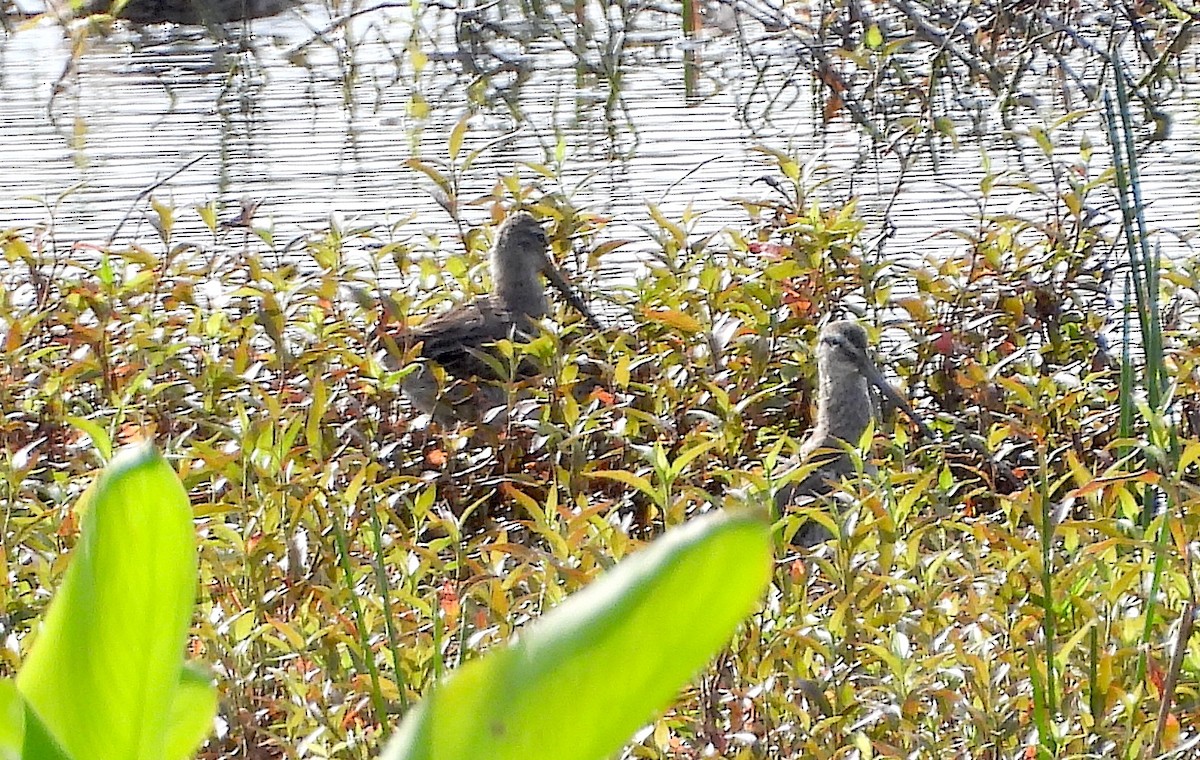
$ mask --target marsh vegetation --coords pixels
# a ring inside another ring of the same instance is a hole
[[[387,222],[362,214],[292,229],[311,197],[270,216],[237,204],[224,183],[194,204],[170,200],[198,190],[139,178],[98,241],[70,219],[87,192],[49,199],[38,219],[0,231],[0,476],[3,631],[0,671],[15,673],[78,535],[73,505],[119,442],[153,439],[185,483],[199,537],[199,599],[188,654],[212,667],[220,696],[217,728],[200,757],[374,757],[390,729],[436,679],[503,642],[647,541],[706,512],[769,503],[813,421],[815,335],[826,318],[856,316],[868,330],[881,366],[935,433],[928,437],[888,409],[851,456],[865,473],[844,483],[840,510],[818,500],[778,515],[773,584],[724,652],[627,746],[624,757],[1190,757],[1200,739],[1200,648],[1192,636],[1200,448],[1200,268],[1189,251],[1195,207],[1178,229],[1146,223],[1155,176],[1144,168],[1192,127],[1184,87],[1194,75],[1193,12],[1171,4],[889,3],[502,3],[330,9],[328,26],[292,53],[338,56],[344,78],[307,86],[337,89],[352,114],[365,81],[385,113],[403,103],[404,158],[385,170],[425,194]],[[390,361],[385,336],[489,288],[485,257],[497,224],[517,206],[544,220],[555,260],[567,262],[605,329],[593,330],[564,307],[532,342],[504,344],[505,360],[537,362],[541,375],[498,383],[521,408],[495,424],[439,425],[414,412],[400,393],[414,363]],[[744,149],[730,158],[756,168],[694,204],[686,188],[640,172],[608,181],[596,166],[661,159],[711,183],[703,160],[647,143],[625,93],[646,88],[636,65],[677,64],[689,108],[736,89]],[[934,218],[956,203],[965,222],[909,246],[895,229],[906,186],[931,173],[946,180],[941,196],[920,196]],[[561,101],[535,98],[541,60],[562,61],[578,84],[579,120],[560,129]],[[120,44],[94,37],[107,21],[68,23],[75,51],[59,92],[86,91],[89,47]],[[805,153],[789,130],[802,119],[831,142],[850,134],[856,147],[844,164]],[[788,541],[809,519],[826,523],[834,538],[812,552]],[[937,172],[978,157],[970,183]],[[396,204],[359,175],[365,203]],[[394,55],[360,60],[369,37]],[[593,144],[575,141],[596,123],[604,137]],[[159,180],[187,162],[155,164]]]

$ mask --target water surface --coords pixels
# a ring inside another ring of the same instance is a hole
[[[607,3],[586,5],[584,28],[571,19],[535,25],[516,16],[518,4],[505,2],[487,11],[505,34],[463,22],[464,14],[426,6],[416,18],[405,8],[380,7],[328,32],[330,12],[314,5],[226,30],[232,39],[219,43],[197,28],[158,26],[92,40],[70,71],[71,41],[59,24],[45,20],[0,39],[0,174],[7,179],[0,201],[0,228],[52,224],[57,241],[104,243],[126,216],[119,242],[154,240],[144,191],[157,183],[154,198],[180,208],[216,202],[230,218],[245,197],[260,202],[256,223],[272,225],[277,243],[329,225],[384,227],[407,220],[395,233],[422,241],[428,232],[452,236],[456,226],[435,200],[433,182],[405,164],[409,158],[446,162],[451,131],[462,118],[470,119],[462,154],[483,149],[458,179],[462,218],[470,225],[487,220],[486,199],[505,175],[569,195],[575,206],[614,219],[604,235],[634,241],[611,261],[605,276],[618,276],[654,246],[648,236],[650,203],[674,220],[691,213],[698,233],[749,223],[734,199],[773,197],[762,176],[779,173],[756,145],[785,150],[807,164],[827,204],[858,196],[871,240],[886,241],[885,254],[898,257],[955,251],[965,244],[951,230],[977,230],[985,151],[994,171],[1049,184],[1050,167],[1032,140],[1007,135],[996,111],[965,95],[953,101],[958,144],[936,136],[916,145],[905,167],[841,113],[826,123],[818,84],[798,67],[793,40],[745,22],[736,30],[725,16],[689,41],[673,13],[644,11],[628,19]],[[1170,139],[1148,146],[1142,167],[1152,226],[1171,231],[1159,239],[1172,252],[1188,251],[1200,193],[1194,101],[1183,86],[1170,106],[1176,115]],[[1049,213],[1046,200],[1001,183],[986,208],[1039,218]],[[1096,145],[1093,174],[1105,166],[1106,140],[1097,120],[1089,116],[1077,131],[1055,133],[1061,155],[1073,155],[1081,138]],[[1058,118],[1070,106],[1050,86],[1017,114],[1023,130]],[[208,239],[197,214],[181,212],[175,239]],[[1115,218],[1106,196],[1096,196],[1099,214]],[[543,178],[530,164],[549,165],[558,178]],[[577,30],[572,38],[556,39],[545,30]]]

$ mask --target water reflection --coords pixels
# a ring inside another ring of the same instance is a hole
[[[145,189],[169,177],[152,195],[181,208],[215,201],[235,216],[245,197],[260,203],[256,218],[273,223],[280,241],[340,218],[356,224],[387,225],[413,216],[414,231],[454,231],[427,178],[405,165],[409,157],[446,161],[451,131],[469,115],[463,155],[480,152],[456,179],[462,218],[477,224],[486,215],[471,202],[492,196],[499,177],[511,176],[569,196],[575,206],[614,218],[608,235],[647,241],[648,203],[675,219],[692,210],[700,232],[747,221],[734,199],[770,195],[756,180],[774,170],[770,160],[752,149],[761,143],[785,150],[807,162],[824,195],[839,199],[857,195],[876,236],[889,229],[888,254],[903,255],[963,244],[946,231],[978,228],[981,146],[987,146],[993,170],[1052,183],[1053,171],[1032,139],[1000,140],[1006,120],[978,91],[945,96],[948,130],[904,143],[857,126],[849,90],[830,101],[831,72],[808,76],[819,49],[780,28],[774,19],[714,2],[685,37],[677,11],[618,3],[502,3],[420,6],[415,16],[407,3],[303,7],[277,17],[225,28],[221,42],[197,29],[154,27],[87,41],[87,52],[70,68],[72,41],[57,24],[44,21],[0,40],[0,171],[8,179],[0,226],[33,226],[52,218],[59,240],[103,242]],[[1173,141],[1154,150],[1145,171],[1153,221],[1178,228],[1193,224],[1200,163],[1191,159],[1191,123],[1179,123]],[[988,204],[1014,214],[1044,215],[1051,200],[1000,183]],[[1045,125],[1071,103],[1052,86],[1024,112],[1027,123]],[[860,120],[903,124],[904,108],[881,90]],[[1060,156],[1077,152],[1082,137],[1104,144],[1094,118],[1069,137],[1056,135]],[[205,236],[199,215],[183,213],[176,236]],[[140,209],[120,239],[145,241],[149,230]],[[865,34],[861,25],[822,33]],[[530,165],[551,167],[548,178]],[[621,249],[636,257],[638,245]]]

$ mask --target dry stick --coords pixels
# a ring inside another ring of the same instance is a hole
[[[1006,480],[1017,489],[1026,485],[1023,479],[1019,477],[1013,469],[990,452],[985,444],[976,439],[966,426],[955,417],[951,416],[951,420],[954,428],[961,438],[964,445],[979,455],[987,465],[991,466],[995,474]],[[930,426],[917,416],[911,408],[907,409],[900,407],[902,411],[916,424],[921,434],[929,440],[944,444],[949,442],[947,437],[935,432]]]
[[[1188,643],[1193,630],[1198,605],[1194,584],[1190,552],[1187,556],[1186,567],[1190,599],[1184,610],[1175,643],[1175,647],[1162,690],[1161,700],[1153,742],[1150,748],[1152,756],[1156,756],[1160,750],[1178,677],[1181,671],[1184,657],[1188,650]]]
[[[1025,482],[1012,468],[989,451],[985,444],[977,440],[959,420],[953,419],[954,428],[960,433],[966,446],[984,459],[985,464],[992,467],[996,475],[1005,480],[1011,485],[1018,489],[1024,487]]]
[[[1161,76],[1167,66],[1173,58],[1178,58],[1180,51],[1176,49],[1186,41],[1196,20],[1194,16],[1183,22],[1170,42],[1164,47],[1162,52],[1150,69],[1137,81],[1136,86],[1139,90],[1145,87],[1154,80]]]
[[[774,17],[768,16],[752,6],[744,3],[740,5],[725,0],[721,0],[724,4],[733,6],[736,11],[743,11],[766,26],[777,26],[782,27],[779,31],[787,35],[807,52],[817,64],[816,70],[828,72],[843,87],[837,93],[846,108],[851,114],[855,122],[868,131],[874,140],[882,142],[885,136],[874,123],[868,114],[867,109],[844,81],[833,66],[831,58],[826,54],[821,44],[814,44],[811,38],[812,29],[796,16],[787,12],[782,4],[773,7],[770,3],[763,4],[775,13]],[[803,37],[795,28],[804,28],[811,36]]]
[[[959,60],[976,76],[988,82],[993,92],[998,94],[1002,89],[1003,82],[993,68],[989,68],[980,58],[976,57],[977,49],[975,45],[967,41],[968,46],[972,48],[972,55],[950,44],[955,37],[957,30],[953,28],[945,30],[940,29],[928,22],[908,0],[896,0],[895,7],[912,23],[916,39],[924,39],[939,46],[939,51],[946,51]],[[959,25],[969,10],[969,5],[955,22],[955,26]],[[958,38],[966,38],[960,32]]]
[[[411,2],[382,2],[382,3],[353,11],[335,18],[324,27],[315,30],[310,38],[286,49],[283,57],[286,59],[296,54],[308,46],[325,37],[325,35],[344,25],[353,18],[380,10],[392,8],[411,8]]]
[[[1056,32],[1067,36],[1078,46],[1104,60],[1107,66],[1112,67],[1116,76],[1125,76],[1129,79],[1132,92],[1157,123],[1162,116],[1162,111],[1145,91],[1146,86],[1159,76],[1171,61],[1173,55],[1178,59],[1178,53],[1174,52],[1177,45],[1186,40],[1189,33],[1196,20],[1195,16],[1189,17],[1180,27],[1149,70],[1135,82],[1113,65],[1110,54],[1082,36],[1079,32],[1061,20],[1042,12],[1038,17]],[[1064,68],[1070,68],[1060,61]]]
[[[161,179],[157,180],[140,191],[127,211],[110,235],[106,243],[106,247],[111,245],[122,227],[142,200],[154,191],[208,156],[205,152]]]
[[[707,165],[722,158],[722,156],[714,156],[714,157],[704,160],[695,165],[666,188],[660,196],[660,204],[664,202],[671,192],[679,185],[691,176]]]
[[[990,452],[984,443],[978,441],[965,425],[956,418],[951,417],[952,424],[965,446],[976,453],[984,460],[984,464],[992,467],[995,474],[1007,481],[1016,488],[1022,488],[1025,484],[1024,480],[1017,475],[1013,469]],[[945,444],[950,442],[947,436],[941,435],[930,428],[925,422],[914,415],[904,411],[917,426],[922,435],[930,440],[941,444]]]
[[[325,27],[315,30],[310,38],[287,49],[284,56],[286,58],[295,54],[324,37],[329,33],[341,27],[354,18],[381,10],[390,9],[408,9],[412,7],[412,2],[396,2],[386,1],[365,8],[361,8],[334,18]],[[499,0],[493,1],[465,12],[446,3],[434,2],[426,2],[427,6],[454,12],[464,17],[478,14],[499,4]]]

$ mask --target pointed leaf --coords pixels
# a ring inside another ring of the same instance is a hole
[[[659,495],[648,479],[630,472],[622,470],[595,470],[587,473],[588,477],[608,479],[616,481],[635,488],[646,496],[656,500]]]
[[[193,664],[189,664],[183,668],[170,710],[164,757],[168,760],[183,760],[192,756],[211,731],[218,704],[217,692],[210,675],[202,668]]]
[[[382,757],[387,760],[482,758],[512,760],[542,757],[563,760],[598,760],[612,756],[637,728],[668,704],[679,688],[726,643],[738,623],[752,610],[771,576],[771,542],[768,524],[754,517],[718,514],[697,519],[636,554],[522,632],[518,642],[468,664],[430,694],[408,717]]]
[[[701,331],[702,327],[695,317],[680,311],[655,309],[642,309],[643,316],[650,321],[661,323],[686,333],[695,333]]]
[[[452,129],[449,139],[448,146],[448,151],[451,161],[456,160],[460,152],[465,135],[467,131],[468,125],[469,114],[464,114]]]
[[[21,760],[25,736],[25,705],[12,680],[0,680],[0,760]]]
[[[688,465],[697,457],[711,449],[721,442],[719,438],[711,438],[701,442],[679,454],[669,468],[669,473],[673,479],[678,477]]]
[[[75,416],[68,416],[64,419],[71,425],[88,435],[94,446],[101,455],[102,461],[107,462],[112,456],[112,446],[111,439],[104,427],[92,420]]]
[[[428,177],[440,188],[445,192],[449,193],[451,189],[450,183],[444,175],[432,166],[415,158],[410,158],[403,163],[409,167],[424,174]]]
[[[0,760],[71,760],[51,737],[37,716],[24,701],[13,680],[0,680]]]
[[[686,245],[687,234],[682,227],[667,219],[655,205],[649,205],[649,211],[653,219],[660,227],[668,232],[678,246],[682,247]]]
[[[16,682],[21,693],[52,734],[76,760],[160,760],[166,756],[168,721],[181,675],[185,642],[196,592],[197,575],[196,546],[189,500],[174,472],[152,447],[142,446],[120,452],[82,499],[80,536],[64,578]]]

